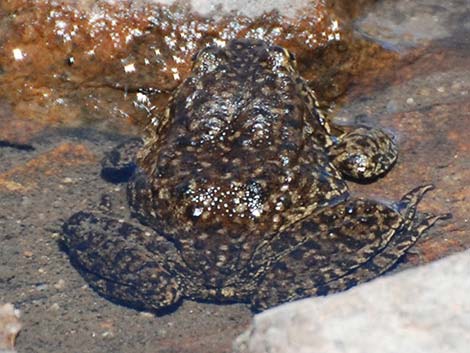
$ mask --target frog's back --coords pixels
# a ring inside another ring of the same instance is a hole
[[[156,229],[177,242],[190,254],[187,259],[196,267],[217,265],[219,269],[227,266],[227,271],[242,267],[253,254],[255,248],[283,228],[326,205],[340,201],[346,192],[346,186],[337,172],[330,164],[321,135],[322,126],[316,118],[314,108],[307,98],[304,85],[288,52],[281,48],[267,46],[264,41],[231,41],[227,48],[209,47],[198,54],[192,73],[176,92],[169,109],[157,128],[157,133],[147,144],[141,162],[148,181],[151,194],[147,191],[133,195],[136,212]],[[146,202],[139,202],[138,197],[146,197]]]

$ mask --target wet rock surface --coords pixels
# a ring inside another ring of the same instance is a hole
[[[470,338],[470,301],[467,294],[470,289],[470,254],[469,250],[423,267],[405,271],[393,276],[383,277],[346,292],[326,297],[309,299],[283,305],[256,316],[251,327],[234,342],[234,353],[297,353],[320,352],[328,353],[345,352],[374,352],[378,351],[386,353],[403,352],[448,352],[463,353],[467,351]]]
[[[246,329],[252,315],[246,306],[187,302],[158,317],[113,304],[96,295],[72,267],[58,244],[62,222],[75,212],[98,205],[102,194],[108,194],[117,207],[126,207],[124,186],[107,183],[100,178],[100,160],[107,151],[130,136],[140,135],[142,125],[165,104],[167,96],[189,69],[189,58],[199,45],[220,38],[223,28],[241,22],[245,29],[229,33],[234,36],[244,35],[251,30],[272,33],[282,21],[274,14],[253,20],[240,18],[205,29],[199,42],[178,33],[174,44],[197,43],[176,63],[165,37],[171,30],[149,20],[150,10],[141,3],[131,6],[127,3],[72,1],[63,6],[55,6],[47,1],[4,1],[0,5],[0,279],[0,302],[11,302],[22,311],[23,328],[16,342],[19,352],[230,352],[232,339]],[[387,129],[399,140],[399,161],[388,175],[369,185],[350,184],[354,192],[372,198],[395,200],[411,188],[430,181],[437,186],[420,205],[420,210],[438,213],[452,212],[454,218],[433,228],[417,245],[417,254],[409,254],[397,270],[428,262],[470,247],[469,215],[470,171],[469,149],[470,119],[470,67],[466,28],[458,19],[469,10],[466,1],[453,1],[439,7],[426,7],[425,15],[453,25],[428,36],[410,40],[415,28],[397,36],[394,29],[404,23],[419,24],[420,1],[400,1],[393,12],[389,1],[380,1],[356,21],[350,23],[354,10],[343,4],[330,16],[331,6],[317,5],[316,10],[323,14],[324,22],[314,21],[320,14],[316,11],[301,24],[286,24],[286,36],[277,40],[297,54],[301,71],[332,109],[330,113],[341,123],[358,122]],[[300,34],[314,20],[310,34],[319,41],[323,29],[329,28],[338,17],[341,41],[323,41],[310,48]],[[176,23],[202,23],[183,9],[169,6],[157,18],[178,14]],[[137,27],[145,34],[127,37]],[[114,32],[120,44],[116,46],[109,39]],[[74,30],[74,25],[79,28],[71,41],[65,40]],[[102,26],[85,25],[92,19]],[[94,37],[90,35],[91,28],[99,28]],[[38,53],[37,60],[31,60],[31,53]],[[413,21],[406,16],[411,14],[419,19]],[[155,57],[157,48],[164,57]],[[94,57],[86,53],[95,48]],[[179,79],[173,76],[176,66]],[[294,16],[294,22],[303,18]]]

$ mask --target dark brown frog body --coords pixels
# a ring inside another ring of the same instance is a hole
[[[428,187],[418,188],[390,207],[372,200],[350,199],[344,176],[361,180],[379,177],[393,165],[397,152],[393,141],[382,131],[363,127],[346,133],[331,125],[319,110],[315,97],[297,71],[294,57],[286,50],[261,41],[237,40],[228,43],[226,47],[208,47],[198,54],[191,74],[176,91],[166,112],[150,126],[150,136],[139,154],[137,171],[128,185],[128,198],[132,213],[143,224],[153,230],[154,235],[139,224],[121,223],[107,215],[81,212],[71,217],[64,227],[66,235],[64,239],[73,261],[96,290],[106,296],[146,308],[158,309],[173,304],[182,297],[221,301],[249,301],[257,310],[298,298],[341,290],[379,275],[393,265],[439,217],[415,217],[416,205]]]

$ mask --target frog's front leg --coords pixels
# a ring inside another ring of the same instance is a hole
[[[396,160],[398,152],[395,144],[391,137],[381,130],[364,127],[360,127],[352,131],[344,134],[336,139],[339,140],[329,148],[329,154],[333,164],[345,175],[359,181],[374,179],[386,173],[392,166]]]
[[[105,297],[141,309],[156,310],[170,305],[177,302],[181,296],[181,287],[178,279],[171,269],[177,261],[177,255],[175,247],[163,237],[146,232],[140,226],[120,221],[105,215],[82,212],[77,212],[63,226],[64,235],[63,242],[69,253],[72,264],[77,268],[92,288]]]
[[[136,163],[136,158],[138,151],[143,147],[143,140],[140,138],[132,138],[114,147],[111,151],[107,152],[101,163],[102,167],[101,174],[102,178],[109,182],[116,183],[126,182],[131,178],[135,171],[137,166]]]
[[[270,246],[277,248],[289,246],[280,258],[270,260],[260,259],[264,266],[271,268],[257,281],[255,294],[252,299],[252,306],[256,309],[265,309],[281,303],[310,296],[322,295],[347,289],[359,283],[373,279],[389,269],[413,246],[423,233],[438,220],[449,215],[425,215],[419,216],[415,215],[417,205],[430,185],[414,189],[391,207],[371,200],[350,200],[327,209],[300,222],[276,236]]]

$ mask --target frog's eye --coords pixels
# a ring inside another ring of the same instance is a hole
[[[291,52],[286,49],[285,50],[286,52],[289,57],[289,58],[291,61],[295,61],[296,59],[295,54]]]
[[[201,50],[193,56],[194,66],[194,70],[203,73],[208,73],[214,71],[223,64],[226,60],[226,55],[222,48],[214,46],[210,46]]]
[[[274,68],[284,68],[290,71],[292,71],[296,69],[295,55],[286,49],[278,46],[272,46],[270,52],[270,57],[272,64]]]

